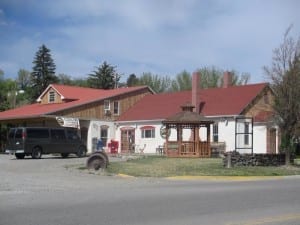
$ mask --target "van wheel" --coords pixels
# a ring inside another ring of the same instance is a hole
[[[39,147],[34,147],[32,151],[32,158],[35,159],[40,159],[42,155],[42,149]]]
[[[84,157],[86,154],[86,149],[82,146],[80,146],[78,150],[76,155],[79,157]]]
[[[67,158],[69,155],[69,153],[61,153],[62,158]]]
[[[26,154],[20,153],[15,153],[16,158],[19,159],[24,159],[25,155]]]

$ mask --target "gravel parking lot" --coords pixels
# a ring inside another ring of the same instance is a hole
[[[18,160],[12,155],[8,155],[0,154],[0,193],[25,193],[38,191],[39,193],[44,191],[48,192],[72,190],[85,190],[91,188],[95,188],[103,185],[103,180],[114,180],[110,178],[112,177],[98,176],[85,170],[83,171],[77,169],[80,165],[84,166],[88,157],[81,158],[75,157],[63,158],[59,156],[43,155],[42,159],[34,159],[27,157],[22,160]],[[118,158],[111,158],[110,161],[119,160],[122,160]],[[92,187],[91,186],[91,180],[92,182]]]

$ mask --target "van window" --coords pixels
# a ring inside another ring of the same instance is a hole
[[[64,130],[62,129],[51,129],[51,135],[52,139],[61,140],[62,140],[66,139]]]
[[[69,129],[67,131],[67,138],[70,140],[79,140],[80,139],[77,133],[77,130],[73,129],[75,130]]]
[[[15,129],[11,128],[13,129],[10,129],[8,136],[9,139],[10,137],[10,139],[14,138]]]
[[[31,129],[27,129],[27,137],[30,138],[49,138],[49,134],[48,129],[38,129],[40,128],[34,129],[35,128]]]
[[[22,138],[22,134],[23,130],[21,129],[17,129],[15,136],[15,138]]]

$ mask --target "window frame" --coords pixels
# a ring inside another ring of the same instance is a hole
[[[219,142],[219,125],[220,124],[216,123],[214,124],[213,125],[213,141],[214,143]]]
[[[103,143],[104,146],[106,146],[108,141],[108,134],[109,126],[105,125],[101,125],[103,126],[100,126],[100,138]]]
[[[120,113],[120,102],[118,101],[113,101],[113,114],[115,115],[119,115]],[[115,104],[117,104],[117,108],[116,105]]]
[[[248,146],[250,143],[249,144],[250,139],[249,136],[250,124],[249,122],[245,122],[244,125],[244,145]]]
[[[141,138],[144,139],[154,139],[155,137],[155,127],[153,126],[145,126],[140,128],[141,130]]]
[[[110,100],[104,100],[103,106],[104,110],[104,112],[110,111]]]
[[[54,103],[56,100],[56,96],[55,91],[52,90],[48,92],[48,102],[50,103]]]

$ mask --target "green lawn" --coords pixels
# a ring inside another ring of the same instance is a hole
[[[207,159],[194,158],[190,159],[182,158],[170,158],[159,156],[145,156],[140,158],[129,160],[125,162],[111,162],[107,169],[107,174],[123,174],[140,177],[160,177],[183,176],[271,176],[294,175],[300,175],[300,167],[291,166],[287,167],[286,166],[276,167],[235,167],[230,169],[223,167],[222,160],[213,158]]]

